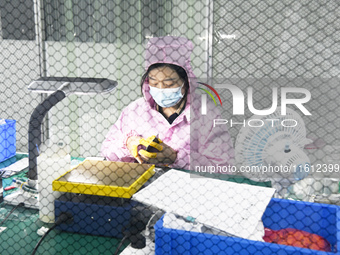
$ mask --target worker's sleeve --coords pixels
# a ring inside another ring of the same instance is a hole
[[[218,173],[231,173],[226,170],[231,168],[229,166],[234,165],[234,152],[233,143],[229,134],[227,125],[214,125],[214,120],[221,118],[218,109],[215,108],[206,115],[197,114],[195,119],[192,121],[190,130],[191,134],[190,158],[191,170],[198,172],[203,170],[206,167],[210,167],[210,170],[216,171]]]
[[[128,122],[130,118],[128,113],[128,109],[124,109],[119,118],[116,122],[110,129],[103,143],[101,148],[101,152],[102,156],[106,157],[107,160],[113,161],[117,161],[132,162],[135,160],[130,153],[126,146],[127,139],[131,136],[139,136],[136,132],[128,128]]]
[[[177,154],[176,160],[175,161],[171,166],[171,167],[176,168],[189,170],[190,168],[190,150],[185,148],[183,148],[179,150],[176,150]]]

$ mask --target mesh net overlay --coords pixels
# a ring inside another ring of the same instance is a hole
[[[160,1],[126,1],[2,0],[0,4],[0,181],[1,192],[0,215],[0,254],[297,254],[337,254],[340,244],[339,234],[340,124],[339,80],[340,72],[340,3],[335,0],[276,1],[272,0]]]

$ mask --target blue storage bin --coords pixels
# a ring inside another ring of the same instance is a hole
[[[15,156],[16,152],[16,120],[5,120],[7,124],[4,124],[0,125],[0,162],[4,161],[9,158]]]
[[[340,208],[339,206],[281,199],[272,199],[267,208],[262,218],[264,226],[274,230],[278,230],[284,228],[293,228],[310,232],[321,236],[327,239],[330,243],[332,247],[332,252],[326,252],[315,250],[271,243],[247,240],[242,238],[220,236],[180,230],[165,228],[163,226],[163,218],[156,223],[155,228],[156,233],[155,248],[156,254],[163,255],[169,254],[174,255],[178,254],[185,255],[203,254],[205,255],[214,254],[225,255],[229,254],[256,255],[272,254],[287,255],[303,255],[307,254],[326,255],[340,254],[337,247],[340,247]]]

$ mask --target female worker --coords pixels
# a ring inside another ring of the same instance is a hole
[[[159,165],[167,165],[171,167],[192,170],[198,169],[197,167],[216,165],[222,166],[229,165],[234,155],[229,134],[225,125],[213,127],[213,120],[218,118],[218,113],[216,107],[210,107],[208,115],[200,115],[201,100],[195,96],[195,89],[198,85],[190,65],[190,56],[193,46],[187,38],[167,36],[159,38],[151,38],[147,46],[146,55],[146,72],[142,78],[141,85],[143,97],[133,102],[123,110],[117,122],[112,126],[103,143],[101,152],[109,161],[117,161],[147,163]],[[149,144],[153,148],[152,152],[146,149]]]

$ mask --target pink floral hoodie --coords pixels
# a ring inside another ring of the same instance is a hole
[[[110,129],[102,146],[101,152],[108,160],[113,161],[136,162],[126,147],[126,141],[128,137],[135,135],[139,135],[145,138],[154,135],[159,134],[159,138],[165,143],[177,151],[177,159],[170,167],[197,171],[200,167],[215,166],[217,170],[219,165],[221,167],[231,165],[234,154],[230,137],[225,124],[213,127],[213,120],[219,118],[219,113],[214,104],[208,105],[208,115],[201,115],[200,111],[201,103],[200,96],[194,92],[198,84],[192,71],[190,61],[190,55],[193,49],[193,43],[186,38],[180,37],[167,36],[159,38],[153,38],[148,42],[146,52],[146,70],[151,65],[157,63],[165,63],[174,64],[182,67],[186,70],[189,80],[189,91],[185,108],[179,116],[170,124],[164,116],[156,110],[156,105],[149,92],[149,86],[145,82],[142,89],[144,97],[136,100],[126,107],[122,112],[118,120]]]

